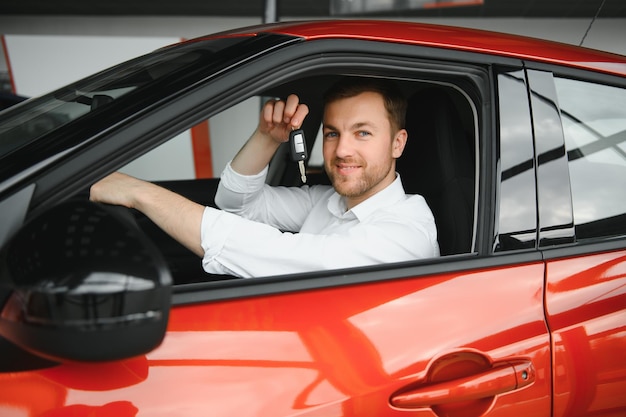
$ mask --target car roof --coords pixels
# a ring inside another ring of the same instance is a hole
[[[517,35],[474,29],[431,24],[384,20],[318,20],[316,21],[305,21],[285,22],[253,26],[216,34],[217,36],[254,35],[261,33],[273,33],[300,37],[308,40],[327,39],[357,39],[410,44],[472,52],[476,52],[573,67],[622,76],[626,76],[626,56],[568,44]]]

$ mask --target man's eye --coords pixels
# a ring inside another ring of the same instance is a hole
[[[371,136],[371,133],[367,131],[358,131],[357,134],[357,136],[362,137],[366,137]]]
[[[324,138],[327,139],[333,139],[337,137],[337,134],[338,133],[330,131],[332,132],[327,132],[324,134]]]

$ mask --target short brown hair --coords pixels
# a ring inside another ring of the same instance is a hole
[[[406,98],[395,84],[389,80],[378,78],[352,77],[346,76],[337,81],[328,89],[324,95],[324,107],[332,102],[342,99],[350,98],[366,92],[372,92],[380,94],[382,96],[385,108],[387,111],[392,129],[396,131],[405,127],[405,122],[407,103]]]

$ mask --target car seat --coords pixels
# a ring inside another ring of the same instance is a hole
[[[463,126],[462,119],[449,93],[443,87],[428,87],[412,95],[408,100],[406,123],[409,138],[402,156],[397,161],[397,167],[407,194],[419,194],[423,196],[433,212],[438,232],[438,238],[441,254],[445,255],[472,252],[475,181],[474,155],[467,134]]]

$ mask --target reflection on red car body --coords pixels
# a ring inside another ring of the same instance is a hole
[[[366,409],[376,415],[404,415],[405,410],[389,405],[391,395],[407,387],[434,382],[438,379],[460,380],[512,359],[531,362],[537,376],[528,386],[502,394],[440,406],[451,416],[479,415],[487,409],[504,412],[512,403],[523,404],[530,414],[550,408],[550,375],[549,338],[543,320],[542,294],[543,268],[540,263],[508,268],[506,286],[493,284],[502,279],[501,269],[423,278],[412,278],[390,282],[312,291],[173,308],[168,333],[162,345],[147,356],[148,379],[143,359],[137,358],[124,364],[118,363],[103,374],[103,380],[89,378],[82,365],[63,364],[51,369],[27,373],[33,381],[43,377],[51,385],[47,388],[60,411],[78,405],[108,404],[121,398],[138,408],[142,414],[153,416],[178,414],[181,410],[169,410],[167,405],[186,404],[190,410],[202,410],[208,415],[232,415],[237,410],[228,408],[245,402],[250,415],[293,415],[304,412],[334,413],[349,416],[362,416]],[[419,345],[426,339],[432,350],[420,352],[406,347]],[[454,311],[438,302],[443,298],[456,300]],[[414,415],[433,415],[429,408],[417,407]],[[18,408],[29,409],[28,394],[22,391],[23,402]],[[428,369],[440,369],[441,376],[434,379]],[[513,316],[520,318],[514,327],[507,319]],[[25,383],[23,389],[31,392],[32,387]],[[448,366],[437,368],[437,361]],[[454,357],[465,359],[455,363]]]
[[[114,390],[132,386],[144,381],[148,375],[148,360],[143,356],[120,361],[100,363],[86,363],[70,362],[36,372],[18,373],[14,374],[12,378],[0,385],[0,404],[6,408],[16,410],[29,416],[46,417],[97,417],[101,416],[132,417],[137,414],[138,409],[129,401],[114,401],[100,405],[76,404],[71,403],[71,392],[76,391],[92,392]]]
[[[626,411],[623,407],[623,397],[626,390],[626,324],[623,310],[626,305],[626,253],[622,251],[553,261],[548,263],[547,308],[549,325],[554,335],[554,346],[555,416],[584,416],[599,412],[607,412],[611,415],[623,415]]]

